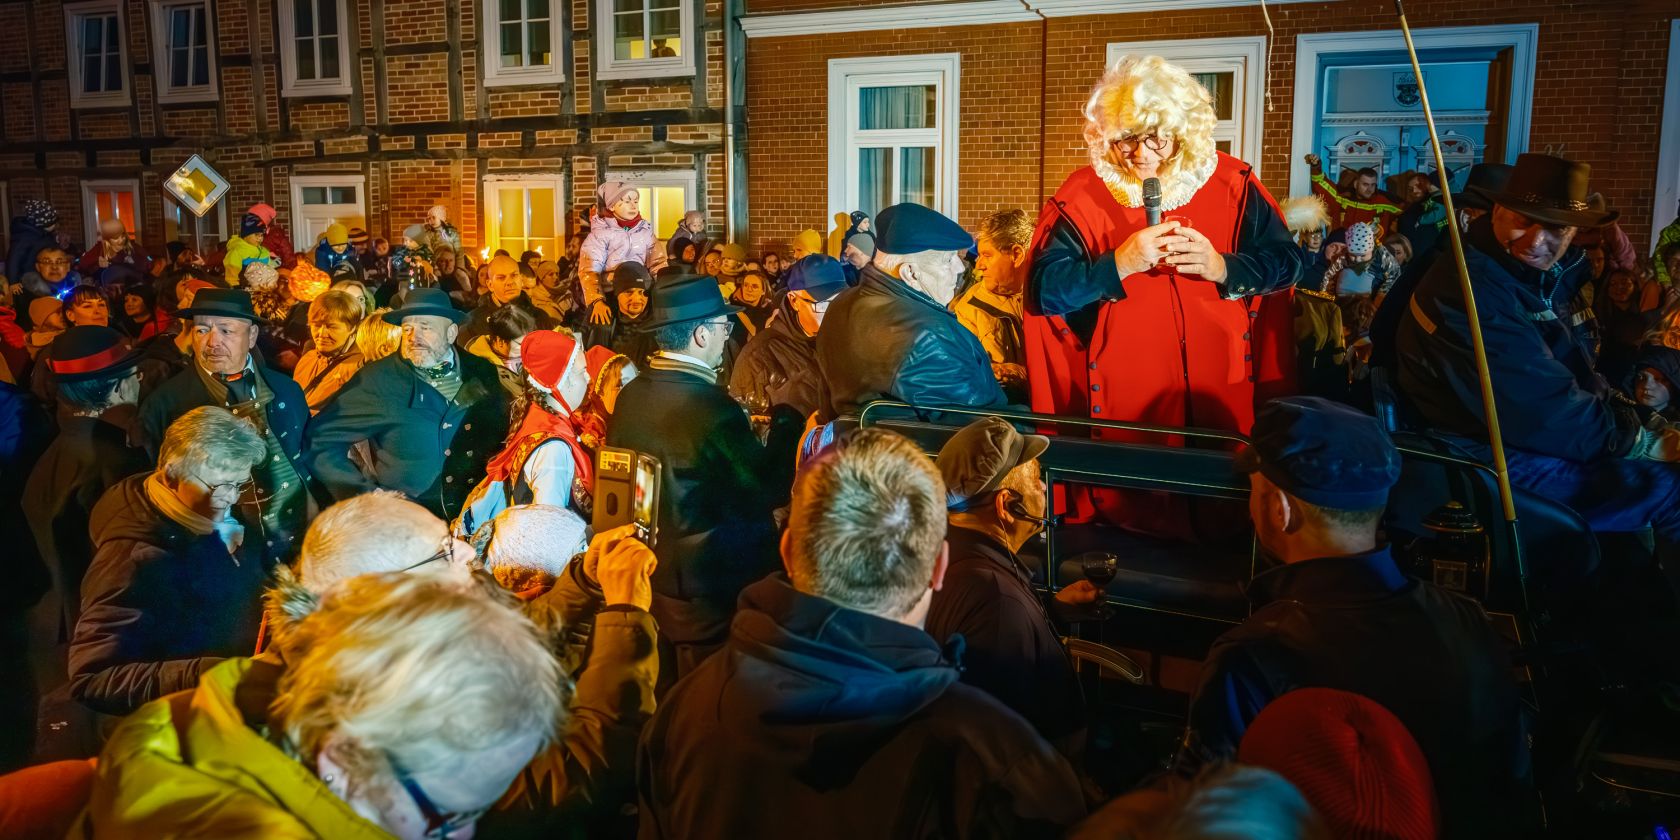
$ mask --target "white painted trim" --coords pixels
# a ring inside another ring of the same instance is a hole
[[[554,214],[554,229],[558,247],[564,249],[569,233],[568,226],[570,206],[567,202],[566,188],[568,179],[561,173],[543,172],[527,174],[494,174],[484,176],[481,182],[482,189],[480,203],[484,210],[483,227],[481,231],[481,256],[501,248],[498,213],[500,209],[500,202],[492,199],[492,192],[497,185],[516,184],[551,188],[555,191]],[[557,256],[545,254],[549,259]]]
[[[613,20],[614,0],[596,0],[594,7],[596,33],[594,71],[595,79],[610,80],[693,76],[696,72],[696,53],[704,47],[695,34],[695,18],[699,13],[695,0],[679,0],[680,12],[679,38],[682,48],[677,57],[619,60],[615,58]],[[649,0],[642,0],[644,11]]]
[[[1405,50],[1405,40],[1399,30],[1302,34],[1297,37],[1290,171],[1290,195],[1306,195],[1310,188],[1310,170],[1301,157],[1316,150],[1317,95],[1324,76],[1321,58],[1326,54]],[[1539,26],[1535,23],[1453,27],[1412,30],[1413,39],[1418,51],[1447,48],[1512,47],[1511,99],[1507,122],[1506,153],[1511,161],[1528,147]]]
[[[353,34],[347,8],[355,0],[337,0],[338,20],[339,77],[335,79],[298,80],[295,55],[296,23],[294,0],[276,0],[280,24],[280,52],[283,71],[281,96],[287,97],[350,95],[352,91],[351,65],[349,44]]]
[[[960,2],[890,5],[817,11],[748,15],[740,18],[739,23],[747,37],[775,37],[939,27],[1035,22],[1042,18],[1247,7],[1260,5],[1260,0],[969,0]],[[1342,2],[1338,0],[1267,0],[1268,5],[1301,2]]]
[[[499,0],[483,0],[480,17],[482,82],[485,87],[556,84],[566,81],[563,44],[571,37],[570,21],[565,13],[571,4],[563,0],[550,0],[550,65],[543,67],[501,68],[500,63],[499,32]]]
[[[214,4],[206,0],[152,0],[149,4],[153,73],[157,101],[161,104],[172,104],[216,101],[219,97],[219,79],[216,58],[217,34]],[[167,16],[172,9],[199,5],[204,11],[208,81],[206,85],[175,87],[171,85],[168,78],[170,74],[169,37],[171,30]]]
[[[1653,212],[1651,242],[1653,248],[1660,232],[1674,218],[1670,215],[1680,200],[1680,18],[1671,21],[1662,121],[1660,133],[1659,155]]]
[[[851,8],[832,10],[744,16],[738,20],[747,37],[776,37],[952,26],[962,26],[1039,21],[1040,17],[1017,0],[971,0],[960,2]]]
[[[98,108],[131,105],[132,80],[129,67],[128,30],[124,5],[120,0],[86,0],[86,2],[68,3],[63,8],[66,36],[66,62],[68,66],[70,104],[71,108]],[[79,41],[80,29],[76,24],[78,17],[114,13],[118,21],[122,87],[120,91],[86,94],[82,93],[81,69],[82,65]]]
[[[129,233],[138,239],[142,234],[141,228],[143,221],[143,209],[140,196],[140,180],[132,178],[127,179],[99,179],[81,180],[80,185],[83,208],[85,243],[96,243],[99,239],[97,211],[94,193],[105,191],[109,192],[128,191],[132,196],[132,205],[137,217],[129,221]]]
[[[1421,112],[1336,112],[1326,115],[1320,122],[1320,126],[1361,126],[1424,125],[1425,121]],[[1437,125],[1467,124],[1480,125],[1487,122],[1491,112],[1485,111],[1468,111],[1434,112],[1434,118]]]
[[[1108,44],[1105,65],[1110,66],[1123,55],[1157,55],[1183,67],[1190,72],[1231,71],[1233,64],[1240,64],[1240,116],[1236,121],[1237,135],[1232,152],[1234,156],[1249,163],[1258,176],[1263,112],[1266,36],[1235,37],[1115,42]]]
[[[857,86],[853,81],[875,77],[889,82],[896,76],[931,76],[938,86],[939,146],[940,162],[935,190],[941,206],[935,209],[954,219],[959,213],[959,183],[960,53],[943,53],[901,56],[879,56],[828,60],[828,211],[824,226],[838,213],[855,210],[850,194],[850,175],[857,152],[850,142],[850,89]]]
[[[302,192],[305,187],[336,187],[353,186],[357,189],[357,205],[308,205],[313,206],[359,206],[361,211],[358,215],[366,221],[369,197],[367,193],[366,176],[362,174],[292,175],[289,179],[289,186],[291,202],[289,215],[292,227],[292,241],[299,252],[312,255],[315,244],[314,238],[309,236],[304,228],[305,216]]]

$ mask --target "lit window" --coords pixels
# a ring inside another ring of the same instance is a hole
[[[958,56],[951,55],[832,60],[830,66],[830,213],[862,210],[872,217],[890,205],[910,201],[954,216],[957,205],[956,150]]]
[[[138,236],[141,231],[141,222],[138,211],[140,205],[138,200],[139,182],[133,179],[82,181],[82,196],[84,211],[84,241],[90,243],[98,242],[100,224],[107,220],[120,220],[131,234]]]
[[[120,4],[114,0],[96,0],[92,2],[66,4],[64,8],[68,38],[71,103],[73,107],[94,107],[125,106],[130,103],[125,55],[125,37]]]
[[[351,93],[351,82],[347,69],[350,63],[347,30],[347,0],[279,0],[284,77],[283,92],[286,96],[345,95]]]
[[[535,251],[552,260],[564,254],[565,243],[561,218],[564,209],[562,184],[558,179],[547,177],[493,178],[485,181],[486,233],[483,255],[492,254],[498,249],[505,250],[516,259],[525,251]]]
[[[365,202],[365,177],[358,175],[333,175],[329,176],[292,176],[291,181],[293,242],[300,251],[311,250],[329,226],[335,223],[342,224],[347,228],[366,227]]]
[[[210,47],[210,33],[213,24],[208,5],[204,0],[192,0],[188,2],[155,2],[152,6],[154,60],[157,68],[158,100],[164,103],[211,101],[218,97],[213,52]]]
[[[694,75],[695,69],[692,24],[693,10],[682,0],[597,0],[596,9],[597,20],[607,24],[600,28],[598,43],[601,59],[597,72],[597,78],[612,79]]]
[[[486,50],[485,85],[550,84],[565,80],[555,39],[563,35],[558,0],[485,0],[485,32],[490,34],[492,49]]]
[[[698,208],[695,204],[697,176],[692,170],[660,171],[607,172],[605,181],[617,181],[637,186],[639,196],[639,212],[653,227],[657,239],[665,240],[671,238],[687,211]]]

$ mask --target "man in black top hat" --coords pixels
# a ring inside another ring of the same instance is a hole
[[[212,288],[198,291],[191,306],[178,314],[192,320],[194,363],[162,384],[140,405],[140,438],[154,460],[168,426],[192,408],[208,405],[224,407],[255,426],[268,446],[264,461],[253,470],[254,483],[239,503],[240,514],[249,529],[260,527],[265,557],[273,561],[287,556],[294,538],[301,537],[306,523],[310,472],[303,458],[304,428],[311,415],[300,387],[288,376],[259,363],[253,351],[261,333],[249,292],[241,289]]]
[[[94,556],[88,528],[92,509],[105,491],[126,477],[146,471],[151,466],[144,450],[129,444],[126,430],[106,412],[137,403],[139,390],[138,351],[130,348],[120,332],[105,326],[73,326],[54,340],[50,365],[56,379],[58,400],[69,416],[61,422],[59,433],[29,473],[21,505],[52,583],[47,597],[37,604],[30,619],[31,650],[40,691],[48,693],[67,679],[67,648],[81,609],[81,583]]]
[[[876,224],[879,236],[875,258],[861,269],[858,286],[840,294],[829,309],[815,349],[826,392],[816,415],[823,422],[854,412],[872,400],[898,400],[921,406],[989,407],[1005,405],[1006,399],[993,375],[990,359],[981,343],[947,309],[964,269],[960,255],[973,246],[973,238],[951,219],[920,205],[904,202],[881,211]]]
[[[786,502],[791,484],[794,449],[800,423],[786,414],[773,421],[768,444],[761,444],[743,411],[720,386],[718,372],[737,308],[724,302],[715,277],[679,276],[662,279],[652,290],[646,324],[657,349],[640,375],[623,388],[607,431],[606,444],[657,456],[662,464],[656,549],[660,564],[653,577],[653,614],[660,624],[661,690],[692,668],[724,642],[741,588],[776,569],[776,532],[770,511]]]
[[[1380,703],[1404,723],[1428,760],[1442,810],[1446,837],[1500,837],[1522,835],[1522,812],[1512,805],[1522,800],[1528,773],[1518,694],[1506,648],[1475,601],[1404,575],[1376,533],[1390,490],[1400,477],[1400,454],[1376,420],[1351,408],[1313,396],[1273,400],[1260,409],[1251,433],[1253,444],[1238,455],[1238,468],[1249,474],[1249,510],[1259,545],[1280,564],[1256,576],[1248,590],[1255,609],[1247,621],[1223,634],[1211,648],[1190,707],[1182,770],[1210,760],[1232,757],[1247,727],[1268,703],[1297,688],[1324,687],[1354,692]]]
[[[1680,539],[1680,431],[1665,426],[1646,428],[1631,403],[1614,395],[1593,368],[1591,350],[1553,311],[1560,278],[1557,268],[1578,229],[1613,222],[1618,213],[1595,208],[1588,202],[1588,165],[1531,152],[1520,156],[1505,190],[1487,193],[1493,211],[1471,223],[1465,242],[1466,266],[1475,289],[1488,366],[1513,483],[1576,509],[1595,530],[1628,531],[1651,525],[1667,541]],[[1455,261],[1441,258],[1423,278],[1396,331],[1397,383],[1403,398],[1429,428],[1448,434],[1477,457],[1491,461],[1478,371],[1472,354],[1468,323]]]
[[[407,293],[401,307],[382,316],[385,322],[402,326],[401,351],[361,368],[314,419],[309,432],[309,462],[332,498],[341,500],[378,488],[400,491],[447,521],[455,518],[472,488],[484,478],[487,461],[501,448],[508,429],[509,398],[492,363],[456,348],[460,324],[468,317],[453,307],[446,291],[421,287]]]

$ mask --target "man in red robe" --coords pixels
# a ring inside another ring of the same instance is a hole
[[[1247,433],[1259,403],[1293,391],[1294,359],[1290,289],[1302,273],[1302,259],[1274,202],[1248,164],[1217,151],[1211,135],[1217,121],[1207,91],[1185,71],[1157,57],[1128,57],[1109,69],[1084,108],[1092,164],[1073,173],[1046,206],[1036,232],[1025,329],[1032,408],[1036,412],[1177,427],[1186,426]],[[1182,501],[1163,494],[1092,489],[1071,494],[1071,520],[1099,519],[1145,533],[1186,538],[1197,532]],[[1150,227],[1142,197],[1143,181],[1159,179],[1163,221]],[[1161,443],[1163,436],[1095,429],[1094,438]],[[1182,446],[1183,437],[1167,436],[1165,442]]]

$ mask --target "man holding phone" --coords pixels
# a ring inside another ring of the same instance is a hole
[[[651,291],[646,326],[657,349],[643,373],[623,388],[607,433],[605,445],[654,457],[660,464],[653,531],[659,566],[653,577],[653,614],[660,626],[661,690],[698,664],[724,642],[741,588],[778,568],[777,535],[771,511],[788,500],[799,420],[788,411],[772,423],[768,445],[759,442],[744,411],[717,382],[737,307],[725,303],[712,277],[680,276],[663,278]]]

